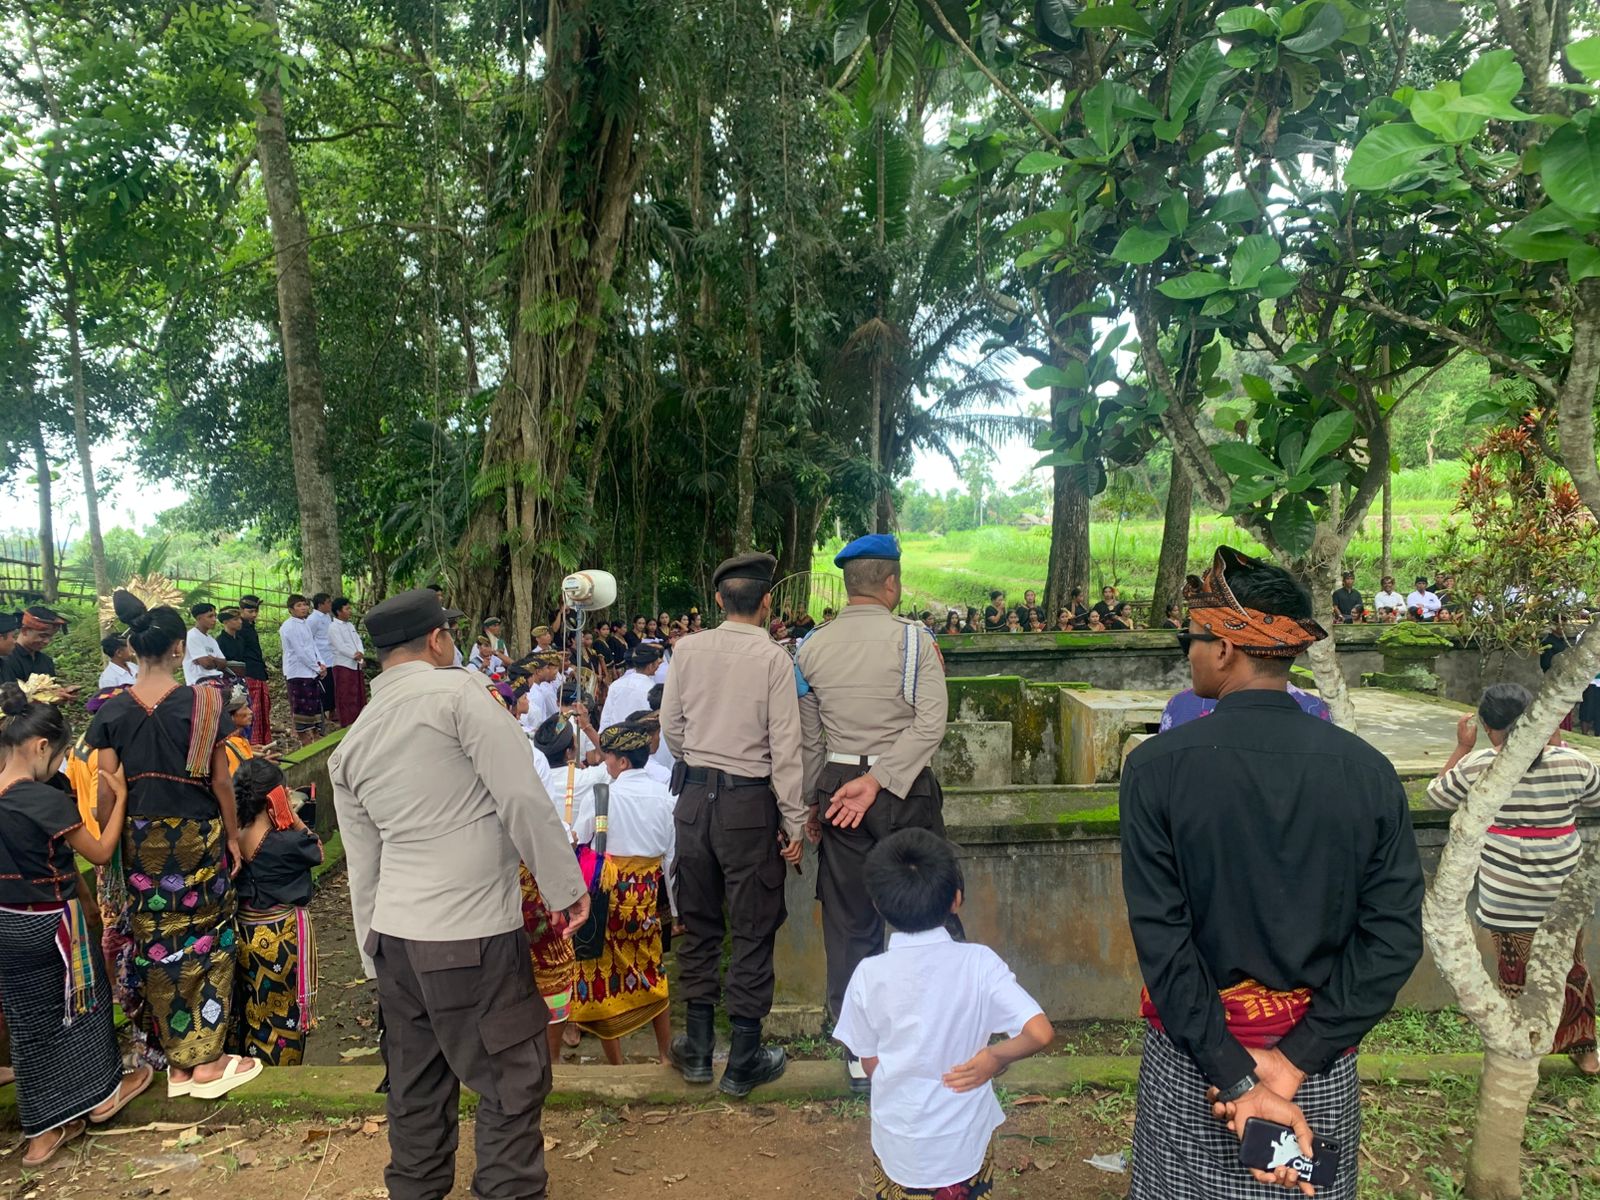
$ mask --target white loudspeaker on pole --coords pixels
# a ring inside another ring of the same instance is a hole
[[[563,597],[569,606],[583,612],[598,611],[606,608],[616,601],[617,584],[613,575],[605,571],[595,569],[576,572],[564,578],[561,587]]]

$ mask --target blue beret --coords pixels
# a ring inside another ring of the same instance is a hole
[[[834,562],[835,567],[842,567],[846,562],[864,559],[881,559],[898,561],[901,557],[900,547],[892,534],[868,534],[847,544],[835,557]]]

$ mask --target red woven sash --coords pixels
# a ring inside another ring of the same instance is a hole
[[[1311,989],[1302,988],[1287,992],[1274,991],[1252,979],[1219,991],[1229,1032],[1244,1046],[1265,1049],[1276,1045],[1304,1016],[1310,1005]],[[1147,988],[1141,991],[1141,1015],[1155,1029],[1165,1031]]]

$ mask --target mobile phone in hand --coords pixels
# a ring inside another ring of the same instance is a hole
[[[1303,1155],[1293,1131],[1286,1126],[1259,1118],[1248,1118],[1240,1146],[1240,1163],[1245,1167],[1267,1171],[1286,1166],[1295,1168],[1301,1180],[1319,1188],[1331,1186],[1337,1179],[1341,1153],[1338,1141],[1314,1136],[1314,1156],[1308,1160]]]

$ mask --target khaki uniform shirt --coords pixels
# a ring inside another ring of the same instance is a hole
[[[561,821],[532,768],[528,739],[513,717],[490,697],[476,673],[411,661],[382,672],[373,682],[371,701],[331,755],[330,771],[348,875],[357,942],[369,977],[375,970],[364,949],[369,930],[411,940],[450,941],[494,936],[523,927],[518,861],[528,864],[552,912],[570,907],[585,889]]]
[[[878,604],[851,604],[842,609],[834,620],[818,628],[800,646],[795,661],[809,690],[800,700],[807,793],[812,791],[828,753],[877,757],[869,773],[889,792],[903,797],[943,740],[948,708],[944,672],[933,636],[916,622],[903,620]],[[902,685],[905,663],[904,639],[908,627],[916,640],[914,705],[905,699]]]
[[[786,834],[794,841],[802,835],[805,818],[800,721],[793,660],[769,635],[764,627],[730,621],[679,640],[665,686],[660,717],[663,739],[673,756],[690,766],[755,777],[770,775]]]

